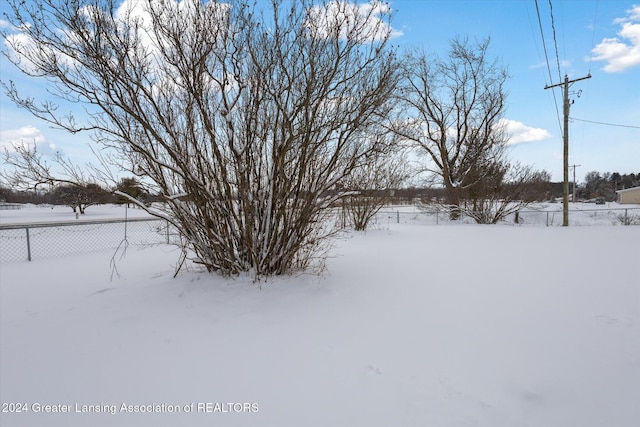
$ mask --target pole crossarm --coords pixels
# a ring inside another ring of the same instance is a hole
[[[548,89],[555,87],[562,86],[566,84],[570,84],[575,82],[591,78],[592,77],[590,73],[587,76],[579,78],[572,80],[567,80],[563,82],[553,85],[546,85],[544,88],[545,90]]]

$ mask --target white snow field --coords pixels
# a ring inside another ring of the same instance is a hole
[[[391,221],[381,229],[353,234],[335,244],[323,276],[297,275],[255,284],[248,277],[231,280],[201,272],[194,266],[172,278],[177,252],[171,247],[130,248],[118,263],[119,275],[110,280],[112,251],[28,262],[0,264],[0,426],[28,426],[285,426],[570,427],[635,427],[640,425],[640,226],[545,227],[395,224]]]

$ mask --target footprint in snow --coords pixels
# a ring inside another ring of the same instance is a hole
[[[618,319],[607,315],[602,314],[600,315],[596,315],[595,318],[600,322],[609,325],[613,325],[618,323],[619,321]]]
[[[116,289],[112,287],[108,287],[110,288],[105,288],[92,293],[89,295],[95,295],[105,293],[109,291]]]
[[[381,370],[377,367],[371,364],[368,364],[367,367],[367,373],[370,374],[382,375],[382,374]]]

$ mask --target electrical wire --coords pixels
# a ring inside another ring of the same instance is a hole
[[[566,44],[567,37],[565,31],[565,10],[564,5],[565,3],[561,1],[560,4],[560,14],[561,20],[560,18],[561,30],[561,41],[562,53],[564,60],[562,64],[564,69],[564,74],[568,74],[567,68],[571,63],[566,59],[570,57],[567,53],[567,42]]]
[[[552,32],[555,50],[556,62],[557,63],[558,75],[559,81],[562,81],[561,70],[559,58],[559,54],[557,40],[556,36],[555,23],[554,17],[553,10],[552,0],[548,0],[549,4],[551,21]]]
[[[540,33],[541,35],[543,48],[545,56],[545,59],[550,81],[550,84],[553,84],[553,79],[549,59],[545,41],[544,33],[542,23],[538,2],[538,0],[535,0],[535,4]],[[559,128],[561,133],[563,127],[555,91],[552,90],[554,102],[556,109],[556,113],[558,121]]]
[[[629,125],[623,124],[616,124],[603,122],[595,121],[588,120],[571,117],[570,116],[570,120],[573,120],[583,122],[609,126],[622,127],[629,128],[640,129],[640,126]]]
[[[595,41],[596,30],[598,11],[599,1],[597,0],[596,1],[594,17],[594,21],[592,27],[592,37],[590,53],[594,53],[593,52]],[[593,57],[594,56],[590,55],[589,60],[589,73],[590,75]]]
[[[540,33],[541,34],[543,49],[544,51],[547,68],[549,74],[550,84],[554,83],[553,82],[553,79],[547,50],[545,40],[543,29],[540,12],[538,2],[539,1],[535,0],[535,4]]]
[[[599,2],[600,1],[596,0],[595,5],[595,9],[593,18],[592,31],[592,37],[591,44],[589,52],[588,74],[591,75],[591,69],[593,58],[592,52],[594,48],[595,42],[597,23]],[[586,94],[584,101],[584,107],[582,108],[583,116],[589,116],[590,105],[589,101],[590,87],[591,81],[590,79],[586,82],[586,86],[585,90]],[[581,159],[583,154],[585,137],[586,129],[586,123],[589,123],[582,120],[580,143],[579,148],[579,154],[578,159]],[[581,121],[579,119],[576,121]]]

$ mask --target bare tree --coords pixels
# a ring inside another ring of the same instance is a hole
[[[544,183],[549,181],[549,173],[542,171],[536,171],[532,167],[522,165],[518,163],[512,164],[505,161],[482,166],[483,179],[477,180],[475,184],[466,188],[462,195],[463,201],[460,206],[461,213],[473,219],[479,224],[494,224],[519,211],[544,197]]]
[[[50,200],[55,204],[67,205],[72,208],[73,212],[84,215],[87,208],[91,206],[106,203],[110,200],[111,192],[102,188],[96,184],[79,185],[71,184],[57,185],[50,193]]]
[[[274,0],[267,11],[257,10],[249,1],[233,0],[223,3],[194,1],[38,0],[31,2],[8,0],[13,12],[7,19],[19,33],[4,32],[9,58],[26,74],[45,77],[52,82],[50,89],[60,100],[83,103],[89,113],[87,121],[58,112],[53,102],[22,98],[12,81],[5,84],[9,97],[36,116],[71,131],[92,130],[97,143],[112,150],[130,173],[152,183],[166,203],[149,211],[170,221],[182,235],[186,252],[209,270],[229,274],[252,270],[256,275],[281,274],[310,265],[324,241],[333,231],[323,217],[341,194],[325,197],[341,180],[368,161],[370,152],[380,150],[383,140],[366,137],[377,133],[392,107],[390,99],[399,79],[399,64],[388,42],[391,36],[387,7],[378,2],[364,9],[347,2],[330,1],[312,7],[310,0],[286,3]]]
[[[393,191],[397,190],[410,175],[408,163],[403,153],[382,153],[373,160],[353,171],[342,183],[344,189],[351,195],[343,200],[343,214],[349,219],[355,230],[360,231],[366,230],[370,222],[382,207],[389,202],[393,195]]]
[[[401,100],[405,107],[403,118],[396,121],[395,131],[416,146],[428,157],[429,166],[425,169],[437,175],[445,190],[446,202],[451,208],[452,219],[458,218],[463,191],[485,178],[492,169],[480,167],[483,165],[501,163],[507,138],[500,120],[504,112],[506,96],[504,85],[508,77],[507,70],[488,58],[489,39],[472,45],[467,39],[453,39],[447,58],[429,57],[424,53],[409,53],[405,61],[406,78],[400,94]]]

